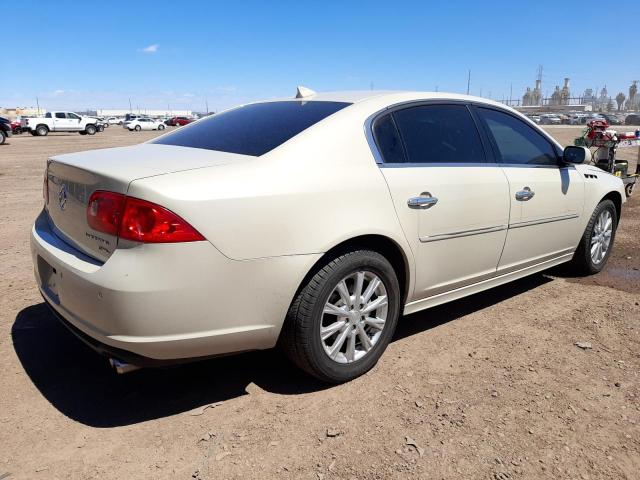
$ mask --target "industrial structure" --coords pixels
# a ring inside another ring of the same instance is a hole
[[[606,85],[598,92],[598,88],[594,89],[589,88],[585,90],[582,96],[572,97],[570,87],[570,78],[566,77],[562,87],[556,85],[551,95],[545,98],[542,94],[542,66],[538,66],[534,89],[527,87],[521,99],[511,100],[502,100],[502,102],[524,112],[553,112],[568,111],[605,111],[620,110],[635,111],[640,110],[640,96],[638,92],[638,80],[633,80],[629,90],[628,98],[621,92],[617,94],[614,100],[608,91]]]

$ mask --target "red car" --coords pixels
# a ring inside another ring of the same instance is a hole
[[[183,126],[188,124],[194,121],[194,119],[186,117],[181,116],[177,116],[170,119],[166,121],[166,124],[170,126]]]
[[[11,122],[11,127],[13,135],[14,134],[21,134],[22,132],[21,123],[19,120],[15,120]]]

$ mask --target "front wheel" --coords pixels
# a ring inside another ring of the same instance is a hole
[[[604,267],[612,251],[618,221],[616,208],[611,200],[603,200],[596,207],[588,223],[579,245],[571,262],[574,270],[580,274],[592,274],[600,272]]]
[[[159,125],[158,128],[158,130],[164,130],[165,128],[165,126],[163,125]]]
[[[141,127],[140,125],[136,125],[135,127],[135,131],[141,131]]]
[[[4,131],[0,130],[0,145],[4,144],[6,140],[7,137]]]
[[[629,184],[625,185],[625,191],[626,197],[630,197],[634,191],[635,183],[627,183]]]
[[[365,373],[373,367],[381,356],[394,334],[400,310],[401,296],[398,280],[393,268],[387,259],[378,253],[370,250],[358,250],[342,254],[326,262],[301,288],[289,309],[279,343],[288,357],[299,367],[320,380],[331,383],[339,383],[351,380]]]

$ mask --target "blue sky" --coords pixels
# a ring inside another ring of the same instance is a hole
[[[472,70],[471,93],[494,98],[508,97],[511,83],[514,97],[520,96],[526,86],[533,84],[538,64],[544,65],[543,90],[549,93],[568,75],[573,93],[607,85],[610,94],[627,91],[632,79],[640,79],[640,65],[637,18],[628,19],[598,1],[488,1],[407,2],[399,1],[249,2],[111,0],[92,2],[59,1],[47,2],[2,2],[5,47],[0,65],[0,106],[32,106],[38,96],[42,108],[57,109],[127,108],[130,97],[134,108],[187,108],[202,112],[207,100],[211,111],[256,99],[292,95],[300,83],[316,90],[361,89],[406,89],[466,92],[467,70]]]

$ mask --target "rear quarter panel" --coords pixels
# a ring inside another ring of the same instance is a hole
[[[369,149],[363,130],[364,117],[354,105],[313,126],[269,153],[245,162],[135,180],[130,186],[129,195],[147,199],[173,210],[194,226],[225,255],[234,260],[325,252],[344,240],[366,234],[379,234],[391,238],[404,249],[407,257],[412,258],[397,219],[386,183]]]

